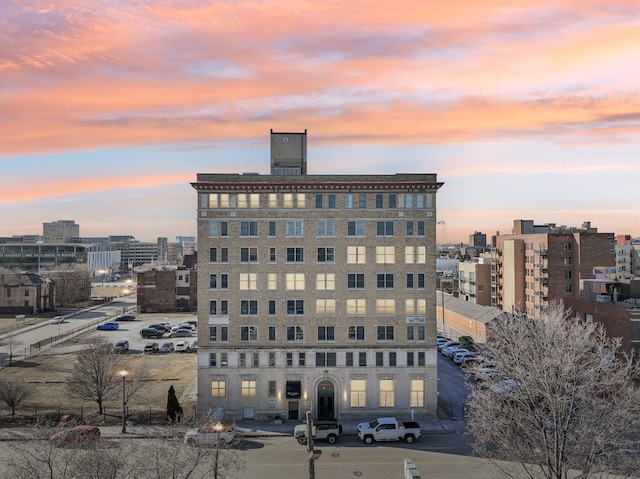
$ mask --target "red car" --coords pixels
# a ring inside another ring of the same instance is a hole
[[[62,446],[72,444],[77,444],[97,440],[100,436],[100,431],[98,427],[89,425],[79,425],[72,428],[56,432],[51,436],[50,441],[51,442],[58,446]]]

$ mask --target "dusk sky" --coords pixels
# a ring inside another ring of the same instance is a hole
[[[471,232],[510,234],[514,218],[576,227],[589,220],[599,231],[640,236],[640,6],[637,0],[417,0],[242,1],[140,0],[2,0],[0,10],[0,236],[42,233],[42,222],[76,220],[82,236],[133,235],[140,241],[154,241],[160,236],[195,235],[197,200],[191,184],[199,173],[269,172],[269,132],[308,132],[308,174],[360,174],[435,173],[445,184],[437,194],[439,242],[467,242]]]

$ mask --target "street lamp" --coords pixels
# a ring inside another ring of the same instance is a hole
[[[101,285],[103,288],[104,284],[104,278],[106,271],[103,269],[100,270],[101,276]]]
[[[126,370],[122,370],[118,373],[122,376],[122,433],[125,434],[126,432],[126,396],[125,383],[125,379],[128,374]]]
[[[214,428],[216,432],[216,452],[214,462],[214,479],[218,479],[218,464],[220,445],[220,431],[221,433],[223,427],[221,422],[218,422],[214,427]]]

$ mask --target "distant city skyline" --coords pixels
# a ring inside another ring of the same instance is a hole
[[[157,237],[195,236],[197,200],[191,184],[199,173],[269,172],[269,131],[308,131],[308,174],[362,174],[435,173],[444,184],[437,196],[438,243],[466,243],[473,232],[509,234],[515,218],[578,227],[587,220],[600,231],[640,237],[638,177],[640,77],[640,4],[620,0],[452,1],[445,3],[373,0],[313,3],[297,1],[177,2],[147,3],[81,0],[67,4],[0,3],[0,24],[5,35],[0,46],[0,165],[0,236],[40,233],[44,222],[73,218],[80,226],[80,236],[134,235],[139,241],[156,241]]]

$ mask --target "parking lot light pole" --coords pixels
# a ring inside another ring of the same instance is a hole
[[[126,432],[126,396],[125,383],[125,379],[127,375],[127,370],[121,370],[119,374],[121,375],[122,379],[122,433],[125,434]]]

